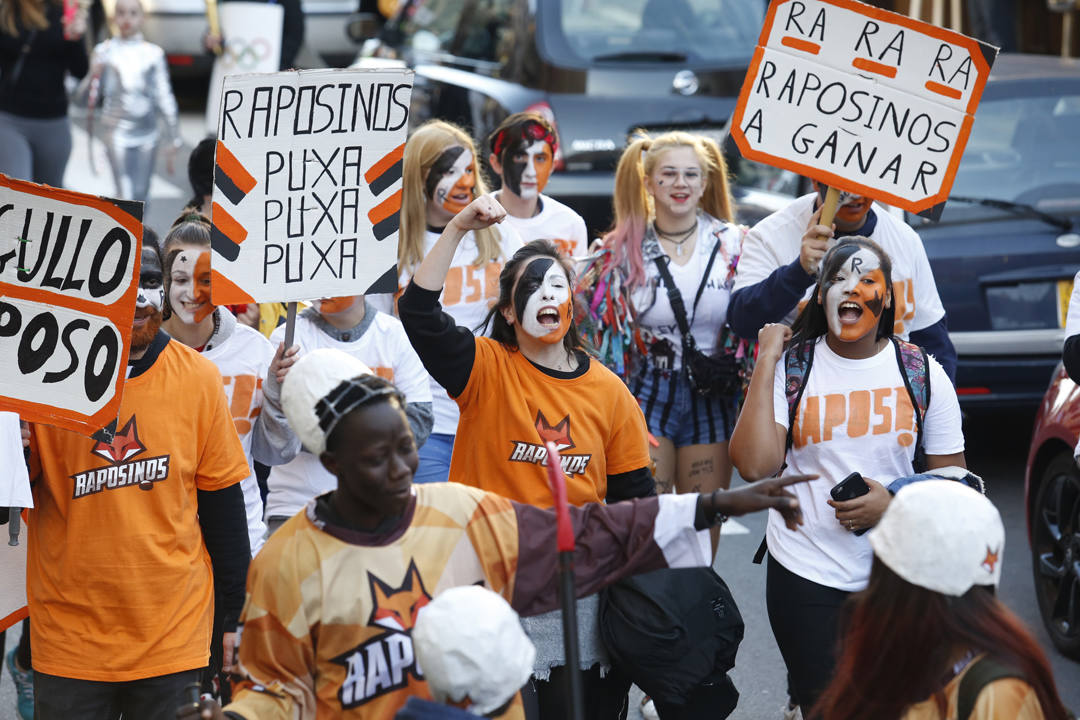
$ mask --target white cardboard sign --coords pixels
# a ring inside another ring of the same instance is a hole
[[[413,73],[403,68],[295,71],[226,77],[223,87],[219,119],[212,215],[212,295],[214,303],[285,302],[315,298],[396,291],[396,268],[403,151],[408,122]]]
[[[947,198],[997,49],[963,35],[853,0],[773,0],[732,121],[732,133],[744,156],[812,177],[837,188],[867,196],[936,218]]]

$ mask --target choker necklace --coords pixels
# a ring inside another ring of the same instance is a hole
[[[697,222],[695,219],[695,223],[685,232],[678,235],[670,235],[662,230],[654,223],[653,227],[659,238],[665,240],[675,246],[677,256],[681,257],[683,253],[683,246],[694,234],[697,228]],[[672,239],[677,236],[678,240]]]

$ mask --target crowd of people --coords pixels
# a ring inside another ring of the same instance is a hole
[[[572,717],[567,676],[581,672],[585,718],[625,718],[631,677],[601,641],[603,592],[619,579],[649,571],[713,565],[721,524],[729,517],[767,510],[766,606],[789,695],[783,718],[1066,719],[1045,655],[1020,622],[995,597],[1005,539],[1000,517],[967,467],[954,377],[957,358],[925,251],[915,232],[869,198],[843,193],[834,220],[822,221],[823,186],[749,228],[737,225],[724,156],[713,140],[689,133],[639,134],[625,149],[614,176],[612,229],[590,243],[582,217],[544,192],[560,146],[555,129],[542,115],[519,112],[478,143],[460,128],[434,119],[413,130],[404,149],[397,294],[314,298],[297,313],[290,347],[281,304],[215,307],[209,294],[213,139],[198,144],[187,163],[194,197],[165,232],[145,231],[127,377],[115,437],[111,442],[0,415],[4,472],[32,485],[26,581],[29,613],[18,645],[6,655],[23,720],[413,718],[495,717],[551,720]],[[145,201],[164,119],[168,149],[176,147],[176,111],[159,53],[138,35],[138,0],[116,0],[116,36],[86,56],[79,25],[50,0],[0,1],[0,173],[61,187],[70,138],[63,75],[87,76],[75,94],[99,102],[118,194]],[[548,459],[558,452],[574,531],[580,667],[567,667]],[[733,470],[746,482],[731,490]]]

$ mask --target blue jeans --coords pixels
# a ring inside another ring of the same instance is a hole
[[[446,482],[448,478],[455,435],[432,433],[418,452],[419,456],[419,465],[414,477],[414,483],[423,483]]]

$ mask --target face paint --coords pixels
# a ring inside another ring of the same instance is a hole
[[[359,296],[338,296],[340,297],[323,298],[312,302],[313,305],[320,314],[329,315],[340,313],[350,309],[356,302]]]
[[[142,252],[140,271],[140,283],[133,320],[130,351],[136,353],[145,350],[150,344],[160,328],[162,321],[161,309],[164,297],[162,284],[163,274],[158,254],[150,248],[144,248]]]
[[[443,152],[429,171],[425,184],[425,188],[429,198],[449,212],[456,214],[466,207],[473,199],[473,188],[475,184],[475,169],[472,152],[460,146],[454,146]]]
[[[164,304],[163,274],[158,254],[154,250],[147,248],[142,249],[139,285],[139,290],[136,301],[136,308],[152,307],[160,312]]]
[[[531,199],[538,196],[546,186],[552,167],[553,154],[550,145],[541,139],[513,153],[511,161],[504,166],[504,179],[509,190],[519,197]]]
[[[886,297],[886,284],[878,257],[871,250],[860,248],[844,261],[832,275],[823,288],[827,321],[831,332],[845,342],[858,340],[876,330]]]
[[[569,329],[573,311],[568,278],[562,266],[551,258],[541,257],[529,263],[519,278],[514,293],[514,306],[517,318],[523,331],[542,342],[553,344],[562,341]]]
[[[210,256],[208,250],[201,251],[183,250],[176,255],[170,271],[169,302],[173,313],[185,324],[196,324],[211,314],[215,308],[210,301]]]
[[[851,231],[861,227],[872,203],[872,198],[867,197],[844,191],[840,191],[834,221],[841,230]],[[824,202],[827,186],[815,185],[820,198]]]

